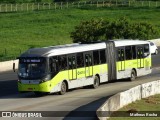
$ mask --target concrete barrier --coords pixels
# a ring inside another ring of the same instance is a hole
[[[118,110],[120,107],[120,94],[117,94],[115,95],[110,98],[102,105],[104,107],[100,107],[97,111],[97,116],[99,116],[99,119],[102,120],[107,120],[105,119],[110,118],[106,116],[111,116],[112,112]],[[104,117],[105,116],[107,117]]]
[[[17,70],[18,66],[18,60],[9,60],[11,61],[0,62],[0,72],[2,72],[9,71],[13,69],[13,63],[15,63],[15,67]]]
[[[160,80],[156,81],[147,83],[141,85],[142,87],[142,98],[145,98],[155,94],[159,94],[160,92]]]
[[[151,96],[151,95],[160,94],[160,80],[156,80],[158,81],[155,81],[147,83],[140,85],[137,86],[123,92],[117,94],[111,97],[98,109],[96,113],[97,113],[97,117],[101,120],[107,120],[111,115],[114,111],[116,111],[121,108],[128,104],[133,102],[137,100]]]
[[[141,92],[141,85],[139,85],[126,91],[120,93],[120,108],[128,104],[137,100],[140,100],[142,95]]]

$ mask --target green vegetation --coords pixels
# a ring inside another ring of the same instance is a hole
[[[121,39],[136,39],[147,40],[155,38],[157,38],[159,33],[158,32],[157,28],[151,24],[149,24],[145,22],[132,22],[129,20],[125,18],[120,18],[112,21],[100,19],[94,19],[81,22],[80,25],[79,25],[75,27],[75,31],[71,32],[71,37],[73,40],[73,42],[81,42],[81,43],[85,42],[89,42],[101,40]]]
[[[55,45],[60,44],[72,43],[72,39],[70,37],[70,33],[75,30],[74,29],[75,26],[79,25],[82,20],[88,20],[96,18],[100,18],[104,19],[113,20],[119,19],[120,17],[124,17],[128,18],[132,21],[147,22],[152,24],[156,26],[160,29],[160,18],[159,14],[160,12],[160,8],[135,8],[121,7],[117,7],[113,8],[113,7],[108,8],[104,7],[103,8],[89,7],[83,7],[81,8],[76,8],[57,10],[36,11],[30,12],[8,13],[0,13],[0,58],[1,62],[3,60],[12,59],[16,57],[22,52],[28,49],[29,48],[47,46]]]
[[[103,38],[105,33],[106,27],[109,23],[108,21],[104,21],[103,19],[91,19],[93,20],[85,21],[81,22],[80,25],[76,26],[74,31],[72,32],[71,33],[71,37],[75,43],[79,42],[83,43],[88,42],[100,40],[104,40],[104,38]]]
[[[124,117],[112,117],[108,120],[129,120],[127,119],[132,120],[149,120],[153,119],[154,120],[158,120],[159,118],[159,117],[125,117],[126,112],[128,116],[128,113],[127,112],[137,113],[141,114],[145,114],[145,116],[146,116],[146,113],[152,114],[152,116],[154,112],[155,114],[159,115],[160,105],[160,94],[157,95],[148,97],[130,104],[120,109],[118,113],[117,111],[117,116],[119,113],[123,113],[124,114]],[[119,115],[122,116],[123,116],[123,115]],[[122,112],[123,111],[125,112]]]

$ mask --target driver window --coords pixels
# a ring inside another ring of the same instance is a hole
[[[58,70],[58,60],[57,56],[55,57],[51,57],[49,60],[49,64],[50,72],[57,72]]]

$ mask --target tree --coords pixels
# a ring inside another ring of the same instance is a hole
[[[132,22],[128,19],[124,18],[122,18],[112,21],[100,19],[93,19],[88,21],[84,21],[80,23],[81,24],[75,27],[75,31],[71,32],[71,37],[73,40],[73,42],[80,42],[82,43],[87,42],[91,42],[101,40],[121,39],[137,39],[146,40],[156,38],[160,36],[157,28],[151,24],[144,22]]]
[[[71,37],[73,40],[73,42],[83,42],[81,43],[85,42],[98,41],[96,40],[102,39],[104,38],[105,26],[108,23],[102,19],[91,19],[93,20],[85,21],[81,22],[80,25],[79,25],[75,27],[75,31],[73,32],[71,32]]]

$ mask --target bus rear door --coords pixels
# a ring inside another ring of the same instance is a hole
[[[118,49],[118,61],[119,59],[118,66],[118,71],[125,71],[125,63],[124,50],[125,49],[122,48]]]
[[[144,53],[143,46],[137,46],[137,67],[140,68],[144,68],[144,59],[143,55]]]

